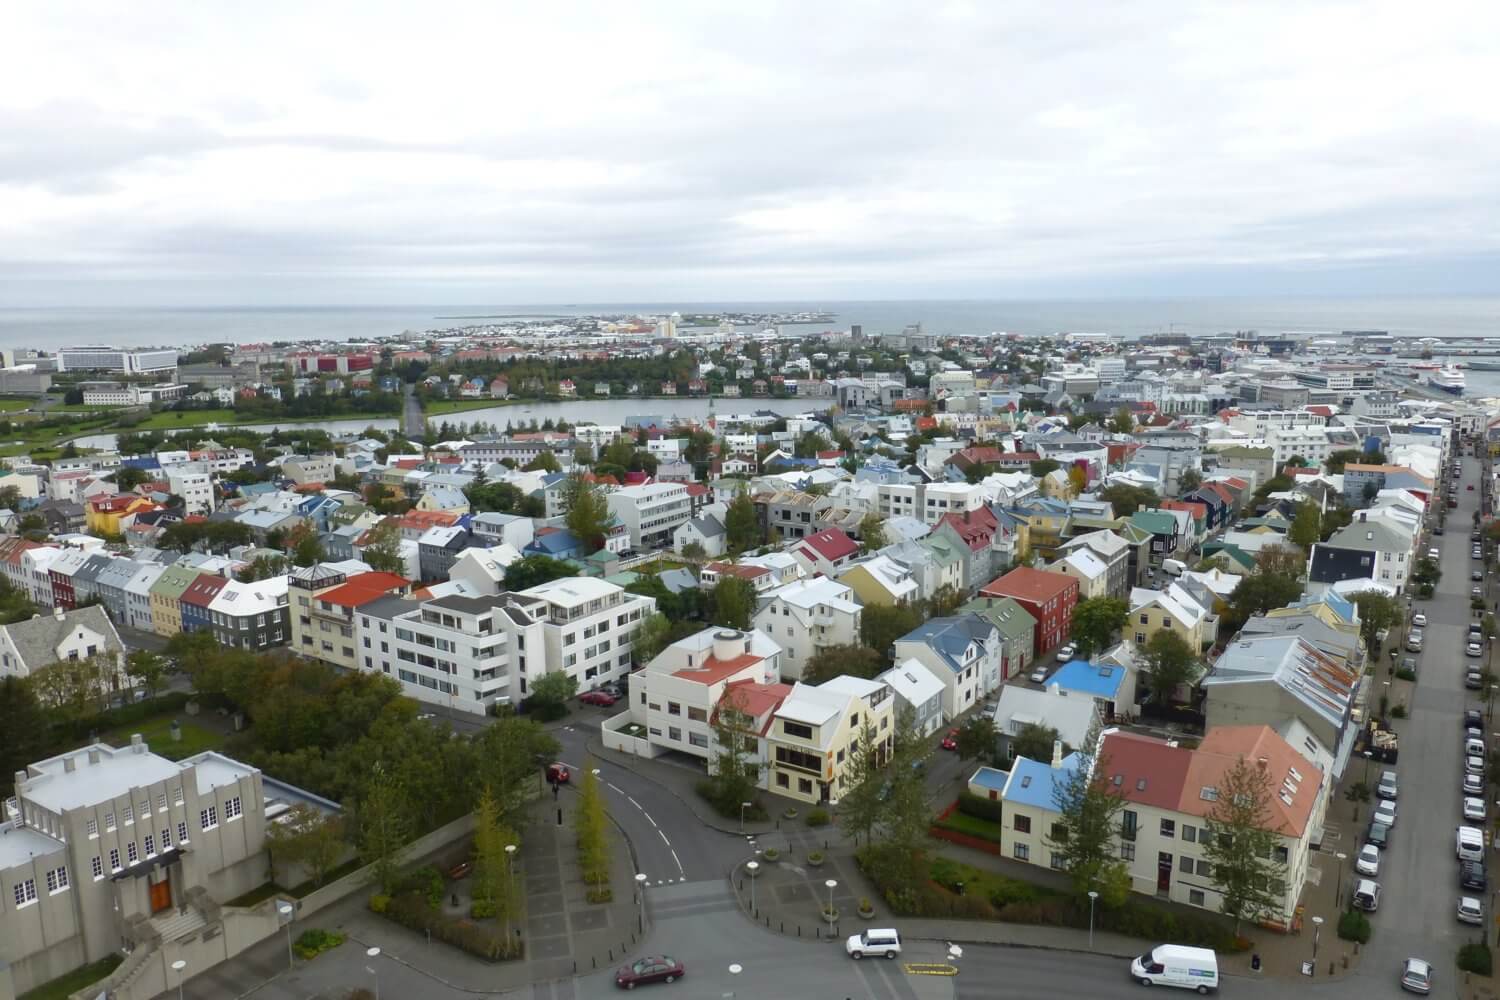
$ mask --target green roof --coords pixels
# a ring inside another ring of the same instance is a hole
[[[1019,639],[1033,632],[1035,627],[1035,619],[1018,603],[1010,597],[988,597],[980,596],[957,608],[954,614],[975,614],[991,624],[999,630],[1007,641]]]
[[[1253,556],[1233,543],[1221,542],[1210,542],[1203,545],[1203,556],[1207,558],[1217,555],[1223,555],[1239,563],[1246,568],[1254,568],[1255,560]]]
[[[182,594],[198,577],[204,571],[178,565],[172,565],[167,567],[148,590],[151,595],[160,596],[169,601],[180,600]]]
[[[1129,523],[1153,534],[1172,534],[1176,527],[1176,521],[1171,515],[1161,512],[1136,511],[1132,516]]]
[[[1218,455],[1241,458],[1271,459],[1274,455],[1274,450],[1269,447],[1255,447],[1239,445],[1218,450]]]

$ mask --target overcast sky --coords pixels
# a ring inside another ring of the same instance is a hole
[[[634,301],[1169,294],[1500,292],[1500,3],[1428,3],[874,3],[708,4],[436,3],[11,4],[0,41],[0,305]]]

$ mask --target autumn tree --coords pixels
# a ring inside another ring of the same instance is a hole
[[[400,550],[401,534],[399,521],[394,518],[386,518],[368,532],[361,554],[363,561],[375,571],[401,575],[405,573],[406,565]]]
[[[738,816],[742,802],[753,802],[758,789],[760,766],[757,747],[758,737],[751,717],[745,709],[744,696],[731,688],[721,699],[711,718],[713,737],[708,779],[699,786],[699,792],[724,816]]]
[[[594,902],[607,902],[610,873],[610,852],[606,813],[601,786],[594,769],[585,767],[579,786],[579,798],[574,815],[578,861],[585,882],[589,887],[590,900]]]

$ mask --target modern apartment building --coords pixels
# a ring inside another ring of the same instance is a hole
[[[645,550],[671,547],[674,530],[692,517],[692,499],[686,485],[678,483],[655,483],[623,488],[610,493],[607,498],[610,511],[629,533],[631,547],[637,550]]]
[[[131,374],[170,371],[176,368],[178,354],[177,350],[154,350],[130,351],[108,346],[79,346],[59,349],[57,357],[59,371],[77,371],[90,370],[113,371]]]
[[[361,663],[356,652],[355,616],[360,607],[387,595],[403,596],[409,592],[410,584],[405,578],[387,573],[358,573],[351,575],[327,565],[318,565],[295,571],[289,578],[290,630],[293,651],[350,670],[359,668]]]
[[[216,907],[265,881],[265,801],[260,772],[211,751],[175,763],[152,753],[136,735],[129,746],[116,749],[99,743],[36,763],[15,774],[15,796],[6,802],[0,829],[0,993],[26,991],[86,964],[131,948],[131,961],[143,960],[134,953],[169,947],[185,935],[201,931]]]
[[[786,678],[800,679],[807,662],[822,649],[830,646],[859,644],[860,639],[861,607],[849,586],[824,576],[797,581],[770,593],[768,602],[754,615],[753,628],[773,638],[785,653],[781,666]]]

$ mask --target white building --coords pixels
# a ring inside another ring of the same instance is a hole
[[[178,354],[177,350],[155,350],[131,351],[105,346],[79,346],[59,349],[57,357],[59,371],[103,370],[130,374],[168,371],[176,369]]]
[[[767,601],[752,619],[755,630],[772,637],[784,652],[782,667],[786,678],[801,679],[805,664],[820,650],[830,646],[859,644],[860,638],[861,609],[850,587],[825,576],[801,580],[770,592]]]
[[[186,514],[209,514],[215,510],[215,497],[211,474],[196,463],[191,464],[171,466],[163,469],[172,493],[182,497],[185,505],[184,510]]]
[[[685,485],[677,483],[655,483],[618,489],[608,495],[609,510],[629,533],[631,547],[637,550],[657,549],[670,546],[676,528],[690,519],[692,512],[691,496]]]

